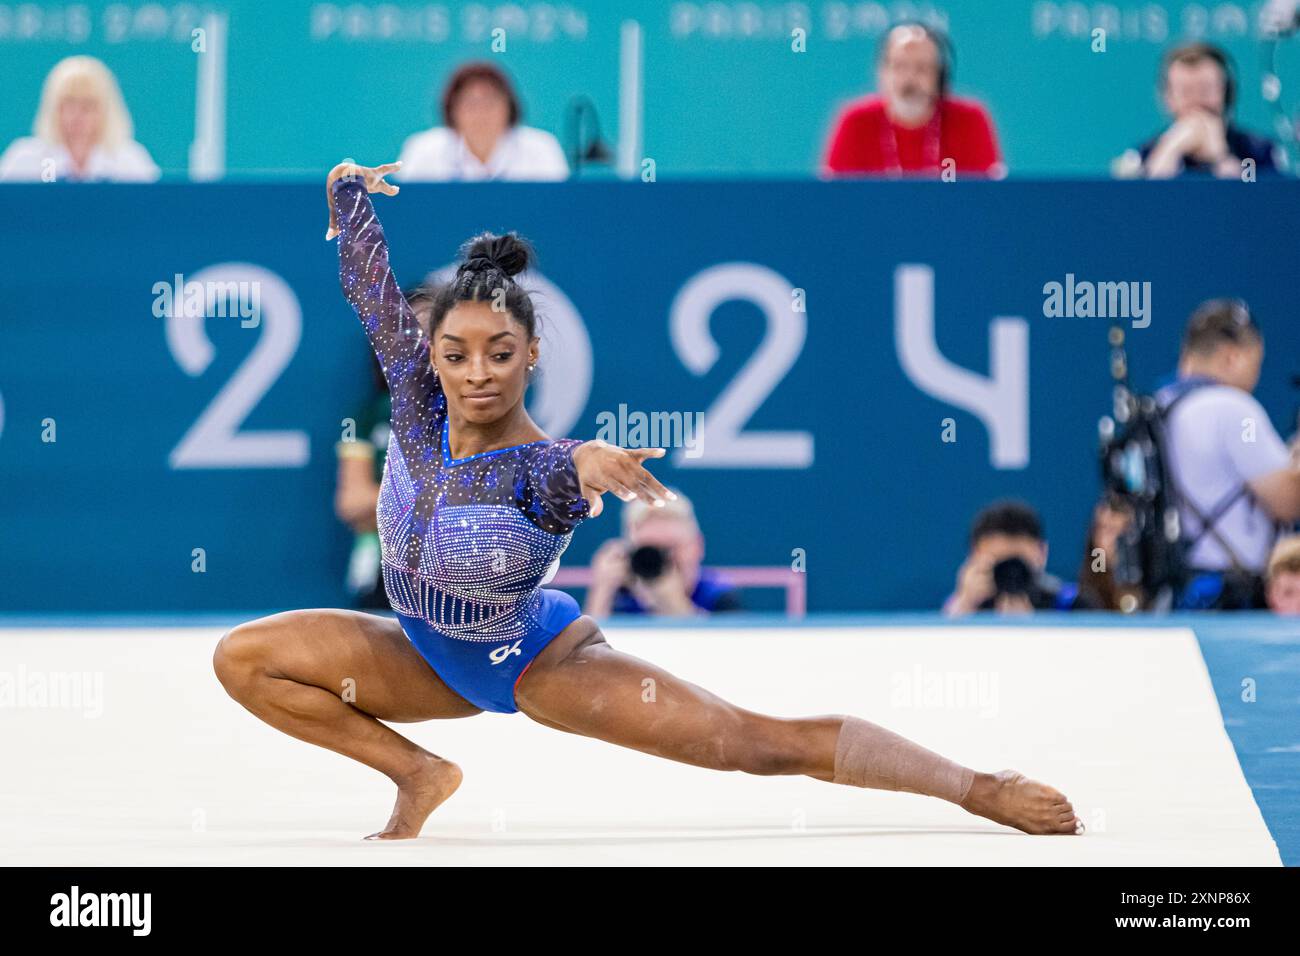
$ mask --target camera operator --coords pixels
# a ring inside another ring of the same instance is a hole
[[[1280,525],[1300,520],[1300,464],[1276,431],[1266,412],[1252,394],[1259,381],[1264,352],[1263,338],[1246,305],[1236,298],[1205,301],[1192,315],[1185,331],[1176,379],[1157,391],[1157,400],[1166,411],[1166,428],[1171,477],[1180,497],[1180,532],[1190,570],[1189,581],[1177,602],[1181,609],[1241,609],[1264,607],[1263,575]]]
[[[689,499],[677,489],[672,489],[678,497],[655,509],[638,500],[622,505],[622,538],[608,540],[598,549],[592,560],[593,579],[583,612],[596,617],[619,613],[686,616],[741,609],[736,589],[719,573],[701,566],[705,543]]]
[[[993,503],[978,514],[971,529],[969,554],[958,572],[956,590],[945,602],[943,609],[948,616],[960,616],[982,610],[991,610],[1001,613],[1027,613],[1037,610],[1099,610],[1095,599],[1045,572],[1048,548],[1039,517],[1032,507],[1022,502],[1008,500]]]

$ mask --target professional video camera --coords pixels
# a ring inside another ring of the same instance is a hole
[[[1123,502],[1132,513],[1132,519],[1117,541],[1111,572],[1121,611],[1167,610],[1186,577],[1177,496],[1168,468],[1164,411],[1153,396],[1135,394],[1130,385],[1123,327],[1115,325],[1109,331],[1111,377],[1113,381],[1113,412],[1099,421],[1100,455],[1103,488],[1108,495]]]

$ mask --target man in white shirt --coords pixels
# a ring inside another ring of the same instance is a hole
[[[1182,501],[1180,517],[1184,542],[1194,542],[1186,558],[1192,568],[1213,571],[1237,570],[1260,576],[1264,572],[1279,526],[1300,520],[1300,463],[1294,450],[1289,450],[1252,393],[1258,382],[1264,353],[1263,338],[1241,300],[1221,299],[1203,303],[1192,316],[1185,332],[1176,383],[1161,390],[1161,404],[1169,409],[1167,423],[1170,469]]]
[[[399,159],[403,166],[393,177],[402,181],[481,181],[485,180],[556,181],[568,178],[569,168],[561,146],[552,133],[519,124],[520,108],[513,88],[505,74],[491,63],[476,62],[464,65],[453,74],[444,91],[441,105],[445,125],[414,134],[405,141]]]

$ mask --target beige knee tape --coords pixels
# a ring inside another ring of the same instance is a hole
[[[964,799],[974,780],[974,771],[961,766],[878,725],[849,715],[844,721],[837,741],[834,782],[851,786],[918,793],[937,797],[956,803]]]

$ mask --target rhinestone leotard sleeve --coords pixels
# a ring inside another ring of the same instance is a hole
[[[357,179],[339,179],[333,186],[339,232],[340,281],[345,295],[359,317],[387,380],[392,400],[392,433],[401,448],[410,477],[417,481],[426,478],[435,461],[434,451],[446,411],[445,397],[429,362],[427,341],[392,272],[385,235],[363,184]]]
[[[445,395],[429,361],[427,339],[406,300],[390,265],[387,241],[364,184],[356,177],[338,179],[332,187],[337,219],[340,282],[345,296],[359,317],[388,384],[391,398],[391,430],[380,504],[403,516],[401,534],[380,534],[384,563],[416,570],[422,566],[422,557],[432,552],[431,520],[435,505],[433,496],[422,492],[433,489],[438,472],[437,449],[446,411]]]
[[[581,493],[580,484],[572,452],[584,442],[574,439],[562,439],[542,444],[531,453],[519,494],[519,505],[532,521],[544,530],[557,534],[569,534],[583,520],[590,516],[589,503]]]

